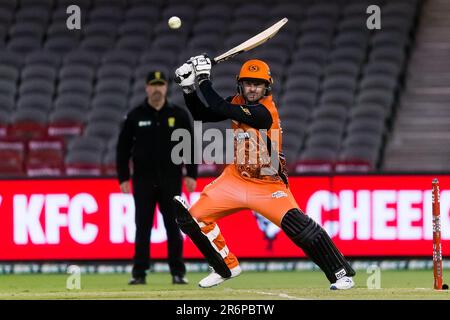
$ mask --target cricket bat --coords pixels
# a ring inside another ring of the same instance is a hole
[[[212,59],[211,61],[213,65],[227,60],[236,56],[243,52],[246,52],[264,43],[271,38],[275,36],[280,29],[288,22],[288,18],[285,17],[268,28],[249,39],[240,44],[224,53]],[[179,83],[183,80],[179,77],[175,77],[175,82]]]

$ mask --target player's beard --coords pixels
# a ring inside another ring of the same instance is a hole
[[[262,95],[256,92],[254,93],[247,93],[245,98],[248,103],[255,103],[259,101],[262,97]]]

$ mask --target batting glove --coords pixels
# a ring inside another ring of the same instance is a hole
[[[192,63],[184,63],[184,64],[175,70],[175,75],[177,80],[178,79],[179,80],[178,84],[182,87],[183,91],[184,92],[188,94],[189,93],[193,92],[195,89],[195,74],[194,69]]]
[[[205,80],[209,80],[210,79],[211,69],[212,66],[210,58],[206,55],[202,54],[203,55],[196,56],[191,58],[190,61],[192,62],[197,80],[199,84]]]

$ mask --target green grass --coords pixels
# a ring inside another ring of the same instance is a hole
[[[329,291],[328,282],[321,271],[276,272],[244,272],[241,276],[225,282],[219,286],[208,289],[202,289],[197,286],[198,281],[207,274],[203,273],[189,273],[188,277],[191,282],[187,285],[172,285],[170,275],[166,273],[152,273],[147,278],[147,285],[135,286],[127,285],[129,274],[81,274],[81,290],[66,290],[66,280],[69,275],[57,274],[0,275],[0,299],[147,299],[188,300],[193,299],[200,300],[213,299],[220,300],[224,299],[233,300],[243,299],[256,300],[267,300],[338,299],[421,299],[450,299],[450,293],[446,291],[436,291],[432,289],[433,278],[432,271],[381,271],[381,289],[368,289],[366,283],[369,275],[361,270],[355,278],[356,284],[355,289],[344,291]]]

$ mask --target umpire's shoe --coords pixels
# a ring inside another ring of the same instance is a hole
[[[173,276],[172,277],[172,283],[175,284],[188,284],[189,282],[187,278],[183,276],[175,275]]]
[[[352,278],[353,277],[349,277],[345,276],[336,281],[336,282],[330,285],[330,290],[347,290],[353,288],[355,284]]]
[[[144,277],[133,277],[129,280],[128,284],[131,285],[145,285],[146,283],[146,278]]]

